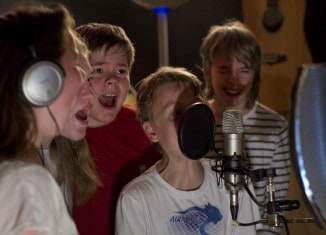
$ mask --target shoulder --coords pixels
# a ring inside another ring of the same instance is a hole
[[[36,164],[27,163],[22,161],[7,161],[0,164],[0,186],[6,190],[15,190],[25,194],[30,194],[33,196],[37,196],[33,194],[38,191],[39,196],[51,195],[51,193],[57,194],[59,189],[55,181],[49,172],[44,168]],[[9,186],[7,185],[15,185],[15,188],[5,188]]]
[[[6,161],[1,163],[0,168],[0,174],[1,180],[5,179],[20,180],[18,179],[23,178],[26,180],[32,180],[37,179],[38,181],[41,180],[50,180],[51,182],[52,177],[46,169],[36,164],[28,163],[21,161]],[[38,177],[42,176],[42,178]]]
[[[156,170],[156,164],[154,164],[154,165],[141,175],[137,177],[132,180],[126,185],[124,187],[121,193],[121,195],[129,195],[135,197],[142,197],[142,195],[145,195],[149,193],[154,190],[155,191],[158,185],[158,184],[155,179],[156,179],[156,175],[159,173]]]
[[[122,106],[117,116],[113,122],[112,123],[118,122],[116,123],[125,122],[132,122],[139,123],[137,119],[136,118],[136,108],[133,106],[127,105],[123,105],[125,106]]]
[[[60,234],[67,229],[70,231],[76,231],[74,225],[70,219],[59,187],[48,171],[39,165],[28,163],[21,161],[5,161],[0,164],[0,214],[5,216],[4,221],[15,221],[11,224],[6,224],[0,221],[0,231],[17,231],[17,229],[24,229],[33,227],[38,231],[42,231],[46,230],[51,231],[51,234]],[[59,223],[61,227],[57,227]],[[75,232],[71,234],[77,234]]]
[[[278,126],[287,126],[288,122],[286,118],[279,113],[272,109],[258,102],[256,102],[256,103],[249,113],[244,116],[244,120],[253,121],[256,123],[262,123],[269,124],[267,123],[273,124],[273,123]]]
[[[257,101],[253,109],[257,115],[263,115],[271,117],[277,120],[285,120],[285,117],[271,108],[265,105],[258,102]]]
[[[126,105],[124,106],[122,106],[118,115],[118,117],[136,117],[136,108],[134,106]]]

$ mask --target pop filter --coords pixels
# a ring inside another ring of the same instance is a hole
[[[326,228],[326,138],[326,64],[311,64],[309,65],[302,65],[298,70],[298,75],[293,88],[292,95],[290,125],[290,138],[291,152],[296,173],[299,177],[299,181],[304,191],[307,206],[310,210],[316,219],[317,223],[320,228]]]
[[[206,105],[202,103],[198,102],[191,105],[186,109],[181,118],[178,128],[178,140],[180,148],[184,155],[193,160],[197,160],[204,156],[209,150],[214,142],[215,128],[215,121],[214,116],[210,108]]]

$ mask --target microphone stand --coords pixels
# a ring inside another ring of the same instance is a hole
[[[239,163],[239,161],[244,159],[234,158],[237,160],[232,162],[238,167],[233,166],[238,174],[236,178],[242,180],[237,180],[236,179],[237,183],[243,182],[243,177],[238,178],[240,174],[242,176],[247,175],[253,181],[259,181],[266,180],[266,188],[268,199],[267,205],[260,204],[254,196],[245,185],[245,188],[252,199],[260,207],[267,206],[267,218],[263,218],[257,221],[250,223],[242,223],[234,219],[235,224],[242,226],[249,226],[254,225],[260,223],[265,224],[272,228],[276,228],[281,226],[281,224],[284,224],[286,228],[287,234],[289,234],[289,230],[286,223],[315,223],[317,219],[313,218],[294,218],[288,219],[281,215],[280,216],[280,212],[296,210],[300,208],[300,204],[298,200],[275,200],[275,190],[276,192],[275,184],[273,179],[276,175],[276,172],[274,168],[266,169],[250,170],[249,168],[245,167],[245,163]],[[215,160],[215,166],[213,165],[211,169],[217,172],[221,175],[225,177],[225,173],[222,165],[226,165],[221,163],[226,158],[223,158],[222,154],[218,152],[218,156]],[[242,188],[237,184],[232,185],[227,185],[228,190],[231,190],[231,200],[232,198],[232,192],[237,191]],[[231,215],[235,214],[231,206]],[[232,178],[228,180],[232,182],[234,184],[234,179]]]
[[[258,223],[265,224],[272,228],[280,227],[282,223],[284,224],[288,235],[289,231],[287,223],[315,223],[317,219],[313,218],[294,218],[288,219],[278,213],[280,212],[298,210],[300,206],[299,200],[278,200],[280,201],[275,200],[275,192],[276,190],[273,178],[276,176],[276,172],[274,168],[269,169],[260,169],[253,171],[249,171],[249,175],[251,176],[252,180],[259,181],[267,178],[266,183],[266,189],[268,198],[267,207],[267,218],[260,219]]]

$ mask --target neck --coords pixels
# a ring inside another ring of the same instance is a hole
[[[182,159],[175,161],[170,161],[166,158],[163,158],[156,166],[158,171],[163,179],[172,186],[177,189],[187,191],[198,189],[201,185],[203,181],[204,177],[204,170],[202,165],[199,160]]]
[[[93,118],[89,118],[88,127],[91,128],[95,128],[104,126],[109,124],[111,122],[105,123],[101,122],[94,119]]]

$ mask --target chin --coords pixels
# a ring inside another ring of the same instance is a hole
[[[64,133],[62,133],[62,137],[63,136],[73,141],[78,141],[84,138],[86,134],[86,130],[87,126],[80,126],[80,124],[77,128],[76,125],[74,128],[70,128],[68,132]]]
[[[82,131],[80,131],[73,134],[69,139],[73,140],[74,141],[78,141],[84,138],[86,133],[86,130]]]
[[[103,123],[108,124],[115,120],[116,116],[117,116],[118,112],[109,112],[111,113],[106,113],[106,115],[102,115],[98,120],[102,122]]]

